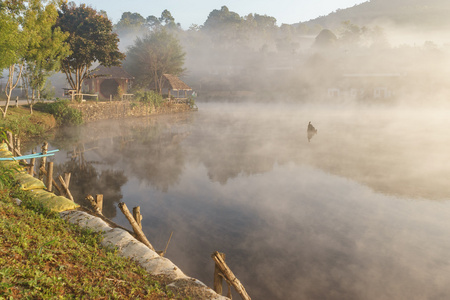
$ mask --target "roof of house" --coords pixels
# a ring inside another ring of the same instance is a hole
[[[91,76],[94,77],[106,77],[116,79],[134,79],[134,77],[127,72],[121,67],[117,66],[106,67],[102,65],[100,65],[92,71]]]
[[[163,85],[170,89],[175,90],[193,90],[189,86],[177,77],[177,76],[169,74],[164,74],[163,76],[165,77],[166,81],[167,82]]]

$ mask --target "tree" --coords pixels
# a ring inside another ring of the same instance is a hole
[[[0,69],[7,67],[9,72],[5,88],[6,102],[4,108],[0,108],[3,118],[6,118],[8,108],[10,103],[12,92],[18,84],[22,74],[24,63],[24,56],[27,50],[28,44],[30,40],[29,35],[23,25],[24,23],[24,14],[26,10],[25,1],[19,1],[0,1],[0,8]]]
[[[160,94],[162,93],[163,79],[164,74],[180,75],[184,71],[183,67],[184,63],[185,55],[179,42],[174,36],[170,34],[164,29],[160,29],[149,34],[142,38],[137,38],[134,45],[130,47],[127,53],[127,58],[125,62],[125,67],[136,79],[135,83],[142,88],[155,88]]]
[[[33,0],[29,2],[29,8],[26,13],[26,20],[24,26],[30,36],[32,43],[24,57],[26,61],[26,69],[23,74],[24,79],[32,89],[32,97],[30,105],[30,111],[33,112],[32,109],[35,99],[35,95],[40,100],[40,92],[44,89],[47,78],[50,76],[51,72],[59,69],[61,59],[70,54],[69,46],[65,41],[69,34],[61,32],[60,27],[55,27],[54,25],[58,16],[57,7],[52,3],[45,6],[38,0]]]
[[[92,8],[82,4],[78,7],[72,2],[68,3],[62,5],[56,25],[60,27],[63,32],[69,32],[68,41],[72,54],[63,59],[61,65],[61,70],[65,75],[71,87],[77,94],[81,93],[82,84],[84,80],[88,78],[91,72],[90,69],[94,62],[98,62],[106,67],[111,66],[118,66],[126,56],[118,50],[119,37],[112,30],[112,24],[110,20],[102,15]]]

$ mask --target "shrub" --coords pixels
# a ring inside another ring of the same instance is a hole
[[[83,123],[82,114],[80,111],[74,108],[69,106],[70,100],[57,100],[56,102],[50,103],[39,103],[34,106],[35,109],[41,111],[46,112],[53,115],[57,121],[58,125],[79,125]]]
[[[140,102],[147,104],[151,104],[157,107],[161,106],[164,100],[162,96],[159,94],[153,91],[139,91],[135,93],[135,99],[139,101]]]

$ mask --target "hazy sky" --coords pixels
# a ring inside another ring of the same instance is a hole
[[[127,11],[140,13],[144,17],[151,15],[160,16],[163,10],[168,9],[171,13],[177,23],[181,23],[182,27],[186,30],[192,24],[202,25],[205,21],[212,10],[219,9],[224,5],[233,11],[242,16],[252,13],[271,16],[277,18],[277,25],[281,25],[282,23],[291,24],[316,18],[316,17],[329,14],[339,8],[346,8],[364,2],[363,0],[323,0],[319,1],[303,0],[213,0],[173,0],[157,1],[135,0],[77,0],[73,2],[78,4],[85,3],[98,10],[105,10],[114,23],[120,20],[122,13]]]

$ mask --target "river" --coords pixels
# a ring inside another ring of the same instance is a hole
[[[211,255],[215,250],[226,254],[226,261],[253,299],[442,299],[450,295],[450,265],[447,256],[450,252],[450,157],[450,120],[444,110],[378,107],[341,107],[337,106],[199,103],[199,112],[125,120],[100,121],[72,129],[61,130],[49,141],[50,149],[58,148],[62,150],[53,158],[56,174],[66,171],[72,172],[71,190],[76,199],[82,199],[88,194],[104,194],[104,214],[119,224],[131,228],[116,205],[123,200],[129,208],[141,206],[143,230],[156,250],[163,250],[172,231],[173,235],[166,255],[187,274],[212,286],[214,267]],[[309,142],[305,131],[310,120],[319,132]]]

